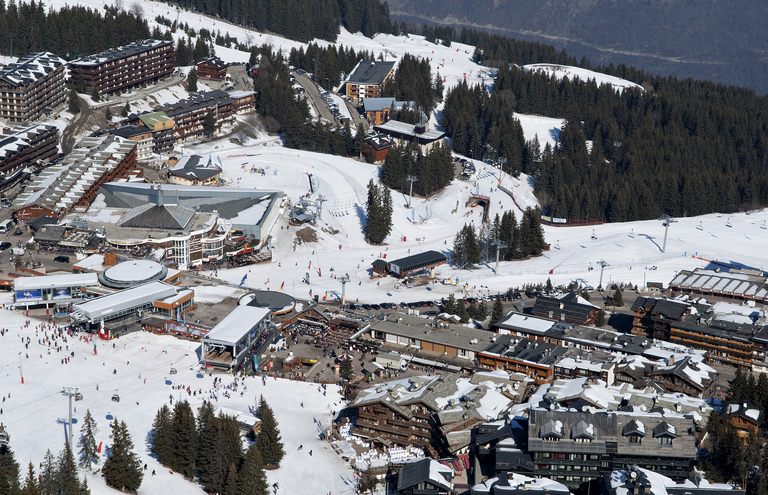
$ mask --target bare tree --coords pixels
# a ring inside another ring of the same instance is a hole
[[[135,16],[140,19],[142,19],[144,15],[144,11],[142,6],[137,2],[133,2],[130,8],[130,12]]]

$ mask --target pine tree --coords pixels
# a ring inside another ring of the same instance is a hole
[[[77,92],[72,89],[67,90],[68,94],[67,98],[68,110],[71,113],[76,114],[80,112],[81,108],[80,101]]]
[[[261,422],[261,429],[257,437],[256,444],[260,452],[264,465],[270,468],[278,468],[284,454],[284,449],[277,423],[272,410],[262,396],[260,402],[257,412],[257,415]]]
[[[620,307],[624,305],[623,300],[621,289],[617,287],[613,295],[613,305],[617,307]]]
[[[605,325],[605,314],[604,310],[600,309],[596,317],[595,324],[596,326],[601,327]]]
[[[375,490],[378,484],[378,480],[375,475],[374,476],[370,469],[363,472],[358,482],[358,492],[363,493],[367,492],[372,494]]]
[[[370,180],[368,186],[368,195],[366,207],[367,216],[364,231],[367,242],[374,244],[382,244],[391,231],[393,209],[391,195],[389,189],[385,186],[379,186]]]
[[[80,433],[81,433],[78,443],[79,450],[78,454],[79,458],[79,466],[90,469],[94,464],[98,463],[99,455],[97,448],[96,440],[97,428],[96,423],[91,414],[90,410],[86,410],[83,421]]]
[[[41,495],[37,480],[32,463],[30,462],[28,465],[28,469],[26,477],[21,491],[21,495]]]
[[[109,124],[113,116],[110,108],[108,107],[107,106],[105,113],[105,119],[107,122],[107,124]]]
[[[125,423],[115,420],[111,424],[111,432],[112,444],[109,455],[102,468],[102,473],[108,486],[123,491],[135,493],[141,485],[143,474],[140,461],[133,451],[134,445]]]
[[[167,466],[171,464],[173,457],[171,438],[172,416],[168,406],[164,404],[158,411],[153,422],[151,433],[151,451],[160,463]]]
[[[486,302],[482,299],[477,306],[476,312],[474,318],[480,321],[481,321],[485,320],[488,315],[487,310]]]
[[[81,482],[79,495],[91,495],[91,492],[86,478],[84,477]]]
[[[203,122],[203,132],[206,137],[211,137],[215,134],[216,130],[216,120],[213,112],[209,112],[206,116]]]
[[[131,108],[130,106],[130,102],[126,102],[126,103],[121,112],[122,117],[128,117],[130,113]]]
[[[15,495],[20,491],[19,478],[20,470],[10,446],[0,446],[0,495]]]
[[[339,373],[341,378],[348,381],[352,379],[353,373],[351,359],[343,359],[340,364],[340,369]]]
[[[445,313],[450,314],[455,314],[456,312],[456,303],[455,298],[453,294],[449,294],[449,295],[443,309]]]
[[[186,78],[186,84],[188,92],[193,93],[198,91],[198,75],[197,71],[194,66],[189,72]]]
[[[504,315],[504,313],[500,295],[497,294],[494,303],[492,310],[491,319],[491,324],[495,324],[501,321]]]
[[[239,495],[268,495],[269,492],[266,477],[264,471],[262,458],[259,447],[255,444],[250,446],[240,464],[237,476],[237,490]]]
[[[469,319],[469,314],[465,305],[465,302],[462,300],[458,302],[456,315],[459,316],[460,320],[462,323],[466,323]]]
[[[57,493],[61,495],[79,495],[80,489],[80,481],[73,453],[68,442],[65,442],[65,448],[59,455],[56,473]]]
[[[47,450],[43,461],[40,473],[38,486],[39,490],[42,495],[50,495],[54,494],[57,488],[56,471],[56,466],[54,457],[50,450]]]
[[[238,495],[237,476],[237,469],[235,464],[230,464],[227,474],[226,479],[221,492],[222,495]]]
[[[95,102],[99,102],[100,100],[100,95],[99,90],[97,86],[94,86],[90,95],[91,99]]]
[[[174,406],[170,434],[170,444],[173,449],[173,459],[169,467],[186,477],[192,479],[195,473],[196,441],[196,436],[195,419],[191,407],[187,401],[180,401]]]

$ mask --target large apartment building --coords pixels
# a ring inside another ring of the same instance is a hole
[[[5,128],[0,136],[0,192],[4,191],[15,184],[20,178],[25,167],[40,161],[49,159],[58,153],[58,130],[55,126],[47,125],[34,125],[29,127]]]
[[[38,52],[29,54],[21,58],[14,63],[4,66],[0,72],[0,118],[14,123],[27,122],[34,120],[63,102],[66,95],[65,89],[66,63],[63,59],[49,52]]]
[[[536,475],[551,478],[573,488],[585,482],[593,480],[616,469],[625,469],[636,466],[651,470],[677,481],[683,481],[693,466],[696,454],[695,424],[693,419],[679,414],[671,414],[632,412],[597,412],[530,410],[528,436],[528,451],[534,462]]]
[[[360,60],[344,83],[345,89],[345,93],[351,100],[360,100],[366,98],[375,98],[381,96],[381,89],[385,82],[393,78],[395,71],[395,62],[391,62],[371,60]]]
[[[70,84],[80,91],[90,94],[95,91],[101,94],[117,93],[131,88],[155,82],[170,75],[173,71],[175,60],[173,42],[164,40],[145,40],[74,60],[69,63],[70,77]]]

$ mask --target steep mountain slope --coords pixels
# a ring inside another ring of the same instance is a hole
[[[763,93],[768,92],[768,36],[763,25],[768,16],[768,3],[760,0],[542,0],[387,0],[394,17],[407,20],[470,26],[493,30],[515,37],[546,42],[565,48],[575,56],[587,56],[595,63],[628,63],[657,73],[704,79],[749,87]]]

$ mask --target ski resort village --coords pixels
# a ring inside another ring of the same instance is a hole
[[[0,5],[0,41],[0,494],[431,495],[750,495],[765,492],[763,453],[768,407],[768,214],[763,197],[730,175],[714,180],[703,172],[679,178],[642,162],[638,142],[620,115],[669,96],[646,73],[584,65],[549,47],[468,30],[396,23],[377,0],[347,0],[204,2],[25,1]],[[696,140],[711,127],[706,110],[687,113]],[[686,154],[672,129],[660,152],[678,157]],[[653,116],[635,118],[635,127],[666,118]]]

